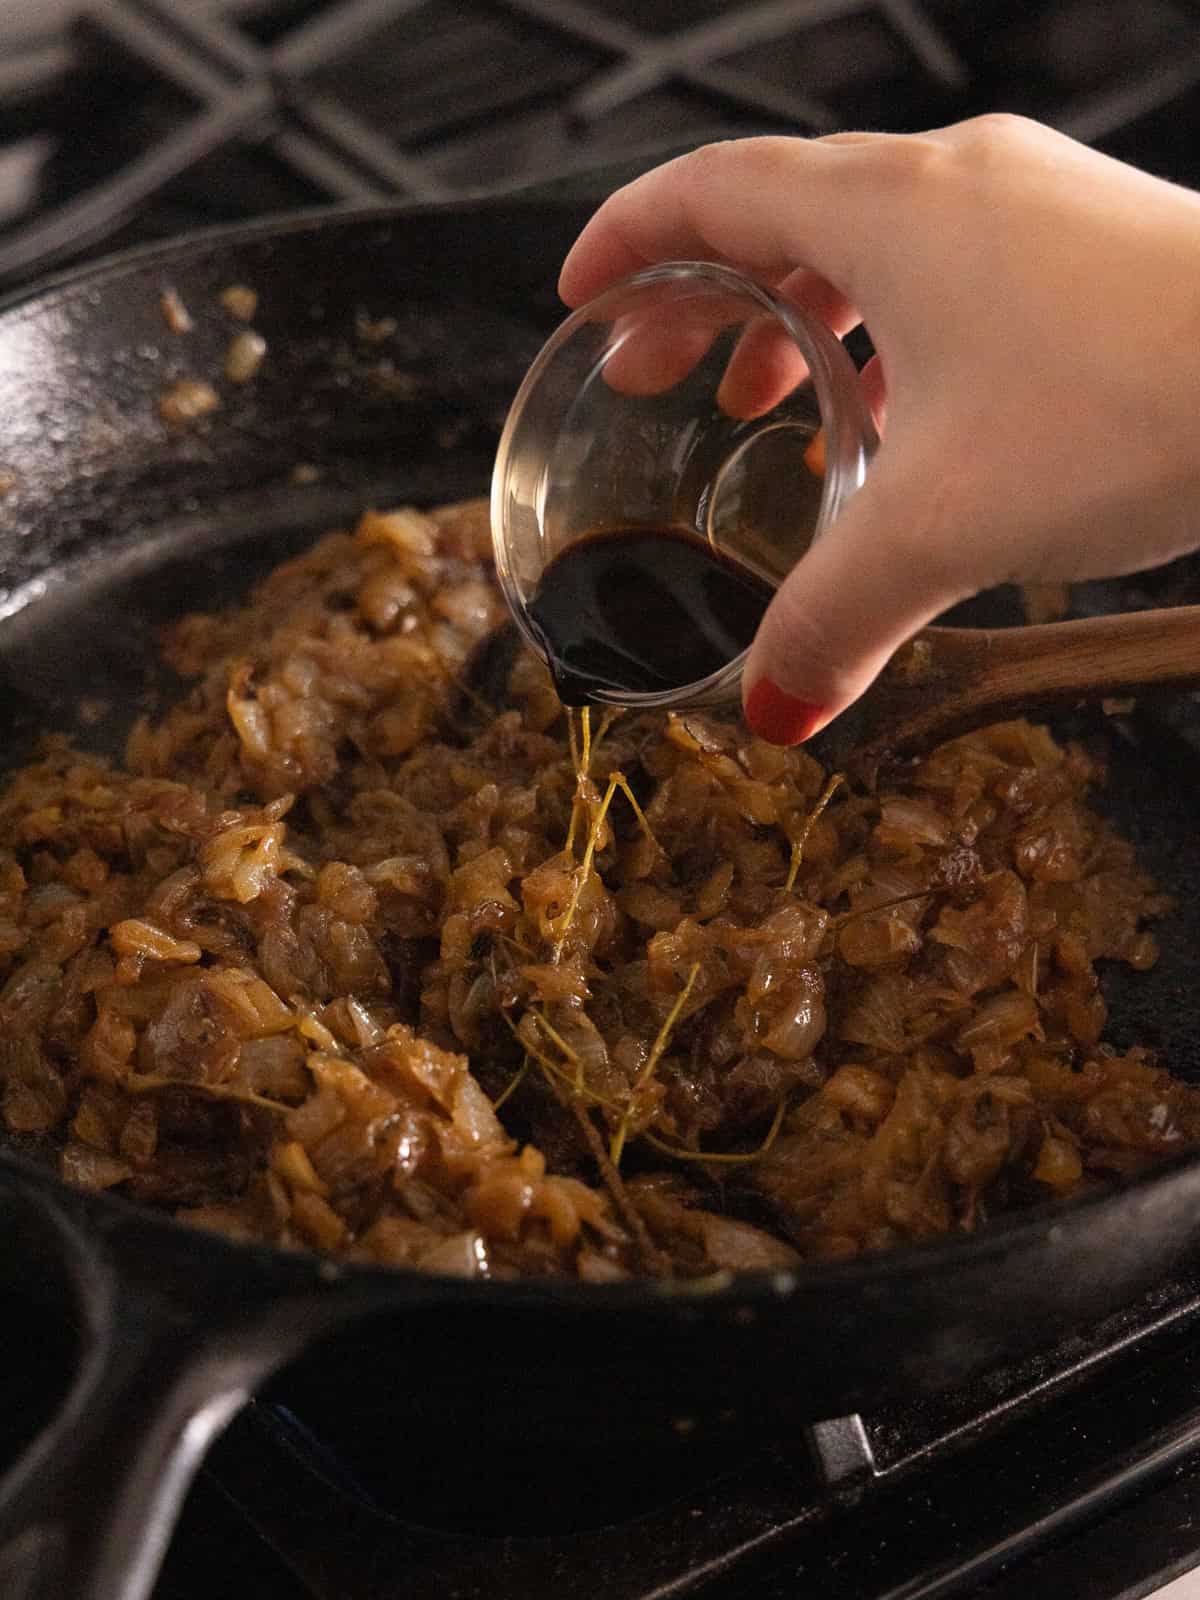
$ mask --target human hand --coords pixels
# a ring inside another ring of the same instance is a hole
[[[798,562],[767,611],[747,662],[743,700],[751,727],[781,744],[812,735],[861,693],[899,645],[948,605],[999,582],[1053,582],[1119,574],[1157,565],[1200,545],[1200,197],[1106,158],[1032,121],[984,117],[923,135],[845,134],[819,139],[763,138],[712,145],[660,167],[613,195],[589,222],[563,265],[559,292],[577,306],[631,271],[667,259],[710,259],[739,268],[817,312],[841,335],[863,320],[877,351],[860,378],[885,435],[867,480],[828,534]]]

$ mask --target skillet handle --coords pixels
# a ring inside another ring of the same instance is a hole
[[[145,1600],[151,1591],[184,1496],[209,1444],[267,1373],[297,1351],[320,1317],[308,1319],[293,1300],[289,1328],[280,1325],[278,1301],[268,1302],[251,1277],[210,1270],[203,1239],[186,1282],[153,1247],[138,1253],[136,1270],[130,1270],[134,1240],[106,1236],[51,1196],[0,1173],[0,1183],[50,1245],[74,1289],[85,1342],[80,1368],[61,1410],[0,1483],[0,1595],[6,1600]]]
[[[203,1361],[188,1351],[186,1334],[176,1344],[167,1336],[151,1334],[145,1323],[123,1347],[120,1361],[87,1387],[86,1396],[73,1391],[70,1430],[56,1426],[39,1440],[6,1482],[0,1509],[0,1593],[10,1600],[141,1600],[150,1594],[187,1489],[209,1443],[248,1396],[245,1387],[203,1375]]]

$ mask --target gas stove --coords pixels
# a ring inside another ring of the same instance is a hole
[[[679,147],[750,131],[825,132],[850,125],[913,130],[994,108],[1025,112],[1182,182],[1200,182],[1200,11],[1190,0],[831,0],[258,0],[5,0],[0,20],[0,279],[15,282],[97,249],[288,208],[399,197],[433,200],[484,190],[594,180],[600,166],[640,167]]]
[[[913,130],[999,107],[1028,113],[1175,180],[1200,185],[1200,6],[1190,0],[519,0],[9,0],[0,10],[0,289],[22,287],[50,269],[189,228],[302,207],[403,198],[430,200],[531,187],[590,199],[665,156],[713,138],[760,131],[823,132],[850,125]],[[193,1489],[156,1592],[156,1600],[196,1600],[230,1592],[230,1571],[256,1600],[537,1599],[573,1590],[616,1600],[821,1594],[824,1600],[1013,1599],[1029,1595],[1134,1600],[1200,1563],[1200,1268],[1078,1339],[935,1402],[821,1424],[798,1437],[708,1446],[692,1440],[636,1460],[615,1459],[601,1438],[545,1460],[527,1438],[504,1461],[474,1460],[468,1439],[396,1433],[395,1416],[334,1407],[323,1392],[319,1351],[261,1395],[230,1425]],[[50,1412],[70,1370],[69,1345],[11,1290],[0,1289],[13,1354],[0,1373],[0,1459],[11,1459]]]
[[[1133,1599],[1196,1560],[1194,1512],[1200,1501],[1199,1276],[1175,1282],[1085,1338],[933,1403],[819,1424],[788,1441],[676,1450],[633,1462],[606,1452],[603,1440],[580,1440],[578,1451],[541,1461],[516,1451],[517,1463],[472,1461],[464,1439],[396,1439],[394,1425],[373,1414],[322,1413],[319,1362],[306,1380],[285,1379],[286,1406],[269,1393],[236,1423],[214,1454],[208,1477],[279,1556],[312,1600],[369,1600],[400,1593],[418,1600],[557,1596],[569,1589],[629,1600],[697,1593],[707,1600],[790,1600],[810,1584],[827,1600],[925,1600],[955,1596],[1016,1600],[1029,1594]]]

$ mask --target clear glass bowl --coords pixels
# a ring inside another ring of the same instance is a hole
[[[544,345],[516,395],[501,438],[492,483],[491,516],[498,575],[516,622],[533,647],[543,649],[526,610],[547,565],[573,542],[599,530],[632,525],[689,529],[776,587],[862,482],[877,440],[852,361],[827,325],[734,271],[707,263],[680,262],[658,266],[635,274],[571,315]],[[657,694],[601,689],[592,698],[613,705],[681,708],[734,702],[739,694],[744,652],[709,677]]]

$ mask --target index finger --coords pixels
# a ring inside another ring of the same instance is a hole
[[[880,234],[878,149],[914,136],[854,134],[812,140],[784,137],[762,137],[706,146],[647,173],[611,196],[588,222],[566,258],[559,280],[559,293],[568,305],[578,306],[627,274],[662,260],[714,259],[761,277],[780,278],[800,264],[815,270],[860,306],[854,267]]]

